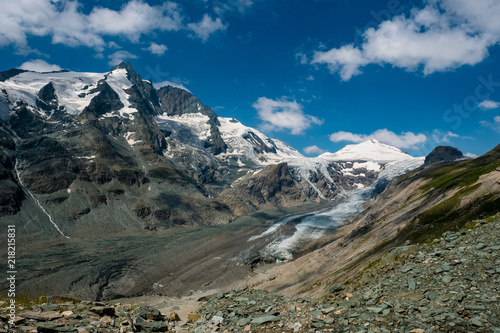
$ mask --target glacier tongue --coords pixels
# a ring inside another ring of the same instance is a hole
[[[374,188],[374,185],[362,189],[353,191],[348,194],[347,200],[326,211],[313,214],[304,214],[293,217],[289,217],[282,221],[277,222],[278,227],[272,226],[262,234],[268,235],[279,230],[279,226],[290,223],[294,224],[295,232],[291,235],[277,235],[276,239],[267,246],[264,250],[263,256],[267,257],[271,256],[280,260],[289,260],[293,259],[293,252],[299,250],[305,243],[319,238],[334,230],[339,227],[349,219],[354,217],[362,211],[362,204],[369,199]]]

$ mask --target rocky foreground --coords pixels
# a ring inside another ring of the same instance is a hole
[[[188,333],[217,332],[413,332],[500,332],[500,219],[495,217],[470,223],[469,228],[454,232],[447,232],[431,244],[411,245],[395,248],[384,258],[371,264],[356,281],[331,286],[329,294],[319,301],[306,298],[294,299],[261,290],[245,288],[217,294],[204,300],[203,307],[195,312],[187,314],[187,320],[182,320],[176,312],[163,313],[149,306],[136,307],[119,303],[84,302],[64,297],[50,297],[42,299],[43,304],[33,304],[17,309],[16,327],[7,328],[7,310],[3,308],[0,317],[6,326],[1,332],[164,332],[168,331]]]

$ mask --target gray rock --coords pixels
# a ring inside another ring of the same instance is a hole
[[[452,277],[448,275],[444,275],[442,279],[443,282],[445,283],[449,283],[451,282],[453,278]]]
[[[113,307],[105,306],[98,306],[90,308],[90,311],[95,313],[101,316],[115,316],[115,310]]]
[[[159,310],[151,308],[152,307],[140,307],[140,308],[136,310],[138,315],[140,315],[142,318],[151,320],[156,321],[162,320],[164,319],[162,314],[161,314]]]
[[[241,320],[240,318],[236,324],[237,326],[242,327],[243,327],[249,324],[251,320],[248,318],[241,318]]]
[[[470,318],[470,323],[475,326],[480,327],[484,326],[484,324],[482,322],[480,317],[475,317],[471,319]]]
[[[53,333],[74,332],[78,332],[76,328],[62,324],[52,323],[48,322],[46,323],[38,323],[36,327],[38,332],[43,333]]]
[[[441,264],[441,269],[444,271],[449,271],[451,268],[449,264],[443,264],[442,266]]]
[[[19,316],[28,319],[32,319],[38,321],[50,321],[55,320],[62,317],[62,316],[59,312],[53,311],[40,312],[34,311],[26,311],[20,313]]]
[[[222,316],[216,315],[214,316],[213,316],[211,320],[212,324],[216,325],[220,325],[223,322],[224,318]]]
[[[467,310],[471,310],[478,311],[486,310],[486,307],[481,305],[465,305],[465,307],[463,307]]]
[[[407,280],[408,284],[408,288],[411,290],[415,290],[416,289],[416,285],[415,281],[411,278],[408,278]]]
[[[164,332],[168,331],[168,326],[166,323],[159,321],[154,321],[150,322],[146,321],[141,321],[143,322],[136,323],[135,326],[137,328],[141,331],[160,332]]]
[[[337,284],[333,286],[329,289],[330,293],[336,293],[342,291],[344,288],[340,285]]]
[[[253,324],[260,325],[265,323],[279,321],[280,319],[280,317],[272,315],[266,315],[264,316],[263,316],[252,319],[251,324]]]

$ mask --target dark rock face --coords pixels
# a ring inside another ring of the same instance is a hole
[[[91,119],[97,118],[109,112],[117,111],[124,107],[117,93],[111,88],[107,82],[101,81],[96,89],[100,93],[93,98],[88,106],[84,109],[83,114]]]
[[[255,146],[254,151],[259,154],[266,153],[276,153],[276,147],[275,149],[273,142],[268,142],[273,145],[272,146],[271,148],[266,145],[263,140],[254,133],[253,132],[249,132],[243,136],[243,138],[251,143]]]
[[[17,182],[14,169],[15,161],[15,143],[12,139],[8,137],[9,133],[0,123],[0,200],[0,217],[7,215],[11,215],[16,213],[20,210],[24,196],[20,187]]]
[[[214,155],[218,155],[227,151],[227,145],[223,140],[220,132],[217,126],[220,125],[216,115],[211,108],[201,103],[199,99],[192,95],[189,91],[171,86],[166,86],[158,90],[158,97],[160,98],[162,109],[167,115],[175,115],[179,116],[184,114],[195,113],[200,113],[208,116],[211,130],[210,136],[205,143],[205,148],[209,148]]]
[[[58,108],[58,101],[57,97],[55,93],[55,89],[52,82],[49,82],[48,84],[41,88],[37,95],[37,98],[36,103],[39,108],[45,111],[52,111]]]
[[[5,81],[12,77],[13,77],[20,74],[20,73],[27,72],[26,70],[16,69],[11,69],[4,72],[0,72],[0,81]]]
[[[458,149],[453,147],[447,146],[439,146],[435,148],[426,156],[424,165],[428,165],[444,161],[454,161],[464,157],[463,153]]]
[[[59,190],[67,188],[76,179],[81,167],[79,162],[72,157],[69,151],[62,146],[56,139],[45,137],[35,139],[27,140],[18,148],[24,152],[20,154],[19,158],[26,162],[22,165],[23,171],[23,182],[35,193],[52,193]]]
[[[221,201],[228,205],[231,209],[239,214],[247,213],[265,205],[269,205],[282,206],[286,207],[306,202],[310,200],[303,191],[302,192],[293,178],[287,163],[282,163],[265,167],[253,175],[243,178],[234,183],[232,188],[223,191],[219,197]]]

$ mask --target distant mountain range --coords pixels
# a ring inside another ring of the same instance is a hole
[[[42,73],[14,69],[0,74],[0,141],[1,166],[0,215],[23,220],[30,201],[39,208],[30,210],[29,216],[37,216],[37,228],[27,227],[29,232],[44,230],[50,233],[74,236],[96,232],[135,228],[148,229],[166,228],[176,225],[226,224],[236,217],[260,209],[291,206],[340,199],[350,190],[371,185],[383,171],[392,177],[422,165],[423,159],[412,157],[398,149],[373,140],[346,147],[335,153],[326,153],[316,158],[307,158],[280,140],[270,138],[255,129],[245,126],[235,119],[219,117],[189,91],[171,86],[155,89],[150,81],[142,80],[129,63],[122,63],[106,73],[81,73],[65,71]]]

